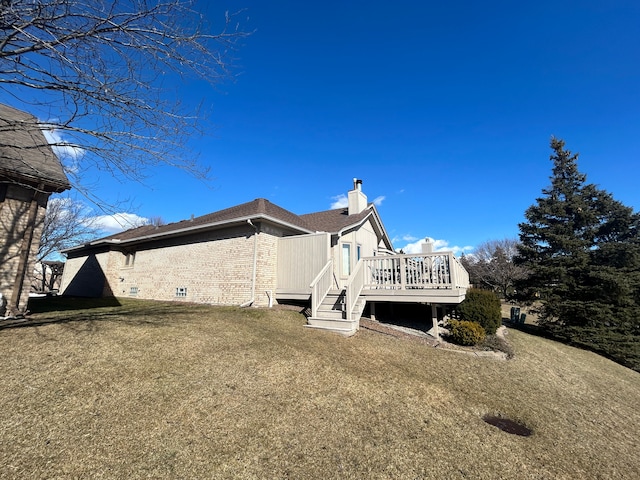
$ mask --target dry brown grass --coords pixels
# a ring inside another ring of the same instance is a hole
[[[34,326],[0,328],[0,478],[537,478],[640,478],[640,458],[638,454],[640,374],[591,353],[512,330],[508,335],[517,355],[510,361],[477,358],[366,330],[351,338],[303,328],[304,318],[295,311],[224,308],[123,300],[123,305],[33,315]],[[531,438],[509,435],[481,421],[485,413],[502,415],[522,422],[535,431]]]

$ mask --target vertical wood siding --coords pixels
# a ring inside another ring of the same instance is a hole
[[[282,298],[288,293],[294,294],[311,293],[310,284],[318,273],[325,265],[329,258],[330,252],[330,236],[327,232],[308,235],[278,238],[277,294]]]

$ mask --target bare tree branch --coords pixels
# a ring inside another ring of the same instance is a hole
[[[506,299],[513,289],[514,282],[522,279],[526,277],[526,270],[521,266],[515,264],[513,260],[518,252],[517,248],[518,244],[518,240],[506,238],[506,239],[486,241],[479,245],[474,251],[472,255],[467,258],[467,266],[470,271],[470,275],[483,285],[492,289],[498,292]]]
[[[207,173],[192,156],[184,152],[188,139],[201,132],[201,113],[198,107],[180,104],[180,93],[169,88],[174,79],[199,79],[216,86],[230,76],[231,55],[240,40],[249,35],[238,27],[234,15],[225,14],[216,30],[196,8],[194,0],[3,0],[0,4],[0,90],[14,99],[13,106],[32,112],[45,122],[44,128],[57,133],[53,143],[62,159],[72,183],[81,189],[84,173],[89,169],[99,169],[121,179],[143,180],[151,167],[172,165],[204,178]],[[75,151],[79,155],[65,158],[64,151]],[[22,127],[7,124],[8,129]]]
[[[38,262],[48,259],[53,259],[52,256],[64,249],[97,237],[99,233],[98,225],[96,225],[94,212],[81,203],[68,196],[53,197],[48,203],[37,257]]]

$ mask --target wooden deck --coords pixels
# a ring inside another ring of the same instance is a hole
[[[413,302],[458,304],[463,300],[469,285],[469,279],[468,274],[457,258],[451,253],[430,253],[417,255],[395,255],[363,258],[361,263],[352,276],[355,280],[357,275],[362,285],[358,295],[365,297],[367,301]],[[358,287],[357,282],[352,288],[352,295],[356,294]]]
[[[330,292],[335,296],[343,294],[333,291],[334,281],[330,260],[325,266],[311,284],[311,325],[320,328],[328,328],[352,333],[357,330],[359,319],[367,302],[384,302],[431,303],[434,317],[436,305],[449,304],[458,304],[464,300],[469,284],[468,274],[458,259],[450,252],[440,252],[415,255],[397,254],[363,258],[359,260],[344,290],[340,322],[345,325],[338,328],[334,326],[322,326],[328,321],[335,323],[335,319],[324,318],[323,306]]]

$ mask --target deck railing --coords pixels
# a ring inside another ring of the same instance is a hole
[[[350,277],[346,287],[346,309],[347,319],[351,319],[356,304],[363,290],[386,289],[401,290],[424,289],[465,289],[469,287],[469,278],[468,273],[458,259],[450,252],[411,255],[400,254],[361,258]]]
[[[365,270],[364,277],[363,289],[445,289],[468,288],[469,284],[468,274],[458,259],[450,252],[436,252],[421,254],[402,254],[390,256],[367,257],[361,260],[363,269]]]
[[[311,297],[312,316],[317,318],[318,308],[326,297],[331,288],[333,277],[332,262],[330,259],[309,286],[312,292]]]

